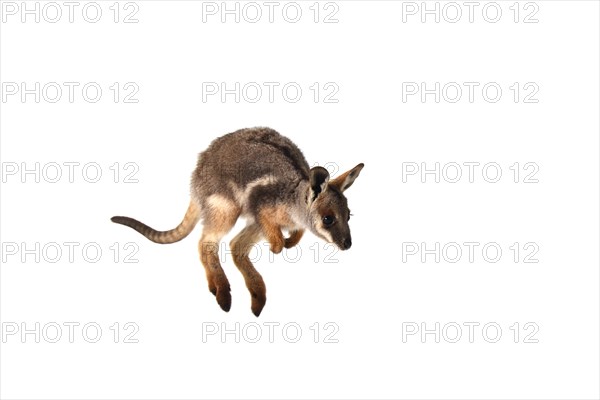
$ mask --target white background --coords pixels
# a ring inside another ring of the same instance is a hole
[[[514,22],[513,2],[498,2],[503,14],[496,24],[484,20],[480,3],[470,24],[467,7],[459,3],[464,16],[455,24],[433,16],[403,15],[403,2],[337,2],[336,24],[322,21],[336,7],[320,5],[319,23],[314,22],[313,2],[301,2],[302,16],[297,24],[285,21],[278,6],[271,24],[262,1],[263,18],[257,23],[205,14],[201,1],[138,1],[137,23],[123,23],[123,2],[118,24],[113,22],[112,2],[100,2],[103,13],[99,23],[85,22],[79,5],[70,24],[66,6],[58,23],[2,14],[0,81],[21,83],[78,82],[73,104],[65,92],[57,103],[18,94],[4,99],[1,105],[1,158],[4,173],[14,166],[71,162],[100,164],[103,175],[98,183],[87,183],[78,168],[71,184],[65,167],[59,183],[19,173],[3,177],[1,204],[3,254],[0,305],[2,325],[0,396],[13,398],[599,398],[598,137],[599,5],[593,1],[537,1],[536,24],[522,21],[535,8],[519,3],[519,23]],[[112,215],[129,215],[162,230],[178,224],[188,204],[189,179],[198,155],[215,137],[243,127],[271,126],[297,143],[311,164],[335,163],[343,171],[363,161],[366,167],[348,193],[354,247],[337,253],[310,234],[299,244],[303,255],[294,263],[277,254],[271,262],[265,246],[256,265],[267,283],[268,301],[259,319],[251,315],[249,293],[228,254],[223,265],[232,286],[233,307],[226,315],[209,292],[197,252],[200,225],[186,240],[169,246],[157,246],[130,229],[110,223]],[[265,93],[258,103],[211,96],[203,103],[203,82],[281,83],[272,104]],[[403,103],[403,82],[454,83],[479,82],[473,103],[465,92],[458,103],[411,96]],[[433,175],[402,177],[403,162],[428,166],[478,161],[474,182],[469,184],[466,166],[459,183],[435,182]],[[479,242],[473,263],[465,252],[457,263],[402,252],[408,242],[420,244]],[[49,243],[79,242],[73,263],[65,252],[57,263],[5,253],[7,242],[33,249],[37,241],[41,248]],[[33,329],[36,324],[79,322],[72,344],[65,326],[58,342],[5,334],[11,325]],[[258,323],[264,334],[257,344],[231,335],[203,337],[203,327]],[[459,342],[451,343],[455,333],[404,336],[407,326],[463,326]],[[513,163],[536,163],[538,183],[513,183]],[[137,83],[136,103],[113,102],[112,83]],[[314,102],[311,84],[337,84],[336,103]],[[98,343],[87,343],[80,328],[91,321],[100,325],[104,333]],[[296,104],[281,98],[282,85],[296,81],[304,91]],[[487,183],[480,168],[491,161],[500,164],[503,177],[496,183]],[[95,104],[81,98],[81,86],[96,81],[104,91]],[[485,243],[498,243],[504,253],[498,263],[487,262],[480,251]],[[99,262],[87,262],[80,252],[85,243],[96,243],[104,250]],[[481,86],[495,81],[504,91],[494,104],[481,97]],[[280,327],[293,321],[303,329],[298,343],[287,343]],[[503,336],[495,343],[488,343],[481,330],[486,323],[499,324]],[[124,183],[124,163],[136,163],[138,183]],[[137,263],[123,263],[128,241],[138,245]],[[537,84],[536,103],[523,103],[527,81]],[[123,343],[127,321],[137,324],[136,343]],[[336,343],[324,343],[326,322],[337,324]],[[523,263],[528,241],[539,247],[534,263]],[[528,321],[539,328],[533,337],[538,343],[525,343]],[[279,323],[272,344],[268,341],[268,322]],[[471,344],[465,322],[479,323]],[[516,104],[510,87],[517,81],[522,91]],[[516,264],[510,247],[517,241],[522,249]],[[114,183],[113,163],[120,163],[119,183]],[[120,323],[118,344],[109,328]],[[121,249],[117,262],[110,248],[116,242]],[[320,323],[318,344],[310,327]],[[521,333],[515,344],[514,323]]]

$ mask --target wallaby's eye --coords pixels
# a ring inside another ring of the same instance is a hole
[[[324,216],[322,219],[324,225],[326,226],[330,226],[334,223],[335,219],[333,216],[331,216],[327,215],[329,216]]]

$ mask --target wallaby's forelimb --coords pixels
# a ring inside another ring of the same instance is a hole
[[[297,245],[300,241],[305,231],[304,229],[299,229],[301,230],[294,230],[290,232],[290,236],[289,237],[285,239],[285,242],[284,247],[288,249],[293,247]]]
[[[275,222],[276,221],[273,217],[268,210],[264,210],[259,218],[259,224],[262,229],[263,233],[270,244],[270,250],[276,254],[280,254],[285,244],[285,241],[280,225]]]

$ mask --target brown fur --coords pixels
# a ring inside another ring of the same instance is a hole
[[[143,235],[153,242],[161,244],[170,244],[181,240],[188,236],[200,219],[200,214],[198,204],[192,199],[181,223],[174,229],[167,231],[156,231],[143,223],[129,217],[117,216],[111,218],[111,221],[117,223],[130,227]]]
[[[266,238],[269,242],[271,251],[276,254],[280,253],[285,245],[285,239],[283,235],[282,228],[293,225],[293,222],[290,217],[290,213],[287,207],[282,205],[272,207],[266,207],[261,210],[259,214],[259,224]]]
[[[241,273],[251,296],[253,314],[259,316],[266,302],[266,286],[262,278],[249,259],[249,254],[253,245],[263,238],[269,241],[271,251],[276,254],[299,243],[306,229],[345,250],[351,247],[350,230],[348,224],[349,210],[343,192],[352,184],[364,166],[360,164],[329,182],[329,173],[322,167],[310,168],[301,151],[287,138],[268,128],[254,128],[240,130],[216,139],[199,157],[197,166],[192,176],[192,199],[182,222],[174,229],[167,231],[157,231],[134,219],[127,217],[112,217],[113,222],[129,226],[156,243],[172,243],[185,238],[202,218],[204,227],[198,247],[201,262],[205,269],[209,289],[223,310],[229,312],[231,305],[230,285],[219,260],[219,246],[222,239],[233,227],[240,215],[248,219],[247,225],[230,243],[234,262]],[[289,231],[289,238],[284,237],[283,230]],[[325,224],[327,219],[334,219],[333,223]]]
[[[297,245],[300,241],[305,231],[304,229],[300,229],[298,230],[294,230],[290,231],[290,235],[289,237],[285,239],[285,243],[284,247],[288,249],[293,247]]]

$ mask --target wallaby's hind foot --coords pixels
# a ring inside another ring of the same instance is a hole
[[[207,271],[207,278],[209,290],[215,297],[221,309],[227,312],[230,311],[232,300],[230,289],[230,285],[224,273],[222,274],[215,273],[209,274]]]
[[[253,314],[257,317],[260,315],[266,303],[266,286],[261,276],[257,273],[257,280],[247,287],[251,295],[251,309]]]
[[[222,284],[217,286],[215,295],[217,302],[223,311],[229,312],[231,308],[232,300],[229,283]]]

